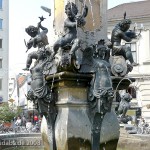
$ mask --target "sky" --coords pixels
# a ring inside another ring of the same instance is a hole
[[[46,18],[42,23],[42,25],[48,28],[49,30],[52,29],[52,22],[51,16],[47,15],[49,14],[47,13],[41,9],[41,6],[46,6],[50,8],[51,8],[51,0],[9,0],[10,4],[9,2],[9,61],[10,71],[17,72],[23,72],[23,70],[21,69],[25,68],[26,58],[27,60],[27,54],[29,54],[31,52],[37,50],[33,48],[28,51],[28,53],[26,53],[26,48],[24,42],[24,38],[27,42],[30,38],[25,31],[25,28],[31,25],[37,26],[38,21],[39,23],[39,18],[37,18],[42,16]],[[50,35],[50,30],[49,33]]]
[[[141,0],[108,0],[108,9],[116,6],[124,3],[134,2],[139,1],[143,1]]]
[[[37,50],[33,48],[26,53],[26,48],[24,42],[24,38],[27,42],[30,38],[25,31],[25,28],[29,26],[29,25],[33,25],[36,26],[39,21],[39,18],[37,17],[43,16],[46,18],[42,23],[42,25],[48,28],[49,30],[48,34],[49,42],[53,31],[52,25],[53,19],[52,21],[52,16],[50,16],[39,7],[44,6],[45,6],[51,9],[53,9],[53,6],[52,1],[54,0],[9,0],[9,57],[10,71],[17,72],[15,73],[22,72],[24,71],[21,69],[25,68],[26,58],[27,60],[27,54],[31,52]],[[108,9],[116,6],[120,4],[125,3],[136,1],[140,1],[138,0],[108,0]]]

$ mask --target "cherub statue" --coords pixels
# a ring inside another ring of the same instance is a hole
[[[132,120],[132,117],[126,114],[130,107],[130,101],[132,100],[132,96],[128,93],[124,93],[121,97],[121,101],[119,105],[119,107],[117,111],[117,112],[120,116],[119,120],[121,121],[119,122],[127,123],[127,122]]]
[[[118,112],[118,114],[121,114],[123,118],[124,117],[125,117],[128,109],[130,108],[130,101],[132,100],[132,96],[128,93],[125,93],[125,94],[121,96],[121,101],[119,105]]]
[[[121,40],[125,40],[127,42],[133,41],[131,40],[137,37],[134,31],[128,31],[132,22],[131,21],[130,19],[126,19],[126,12],[124,15],[124,19],[115,26],[112,32],[111,38],[112,46],[112,54],[116,56],[122,55],[120,56],[122,56],[127,60],[129,60],[132,66],[137,66],[138,64],[134,62],[131,50],[131,48],[125,45],[121,45]]]
[[[40,18],[40,22],[38,23],[37,27],[31,26],[31,25],[25,29],[26,33],[30,36],[31,36],[31,38],[27,44],[25,41],[26,48],[27,46],[27,50],[26,52],[33,47],[35,48],[38,47],[38,50],[36,51],[34,51],[28,54],[28,57],[26,63],[26,68],[22,69],[25,70],[29,70],[30,67],[32,63],[32,59],[34,59],[38,60],[41,52],[46,55],[46,47],[49,43],[48,44],[48,39],[46,34],[48,33],[48,29],[42,26],[41,23],[45,18],[42,17],[44,16],[40,17],[38,18]],[[40,29],[42,29],[41,33],[40,30]]]
[[[54,43],[54,53],[55,55],[60,47],[62,48],[66,46],[71,46],[70,55],[73,55],[75,51],[79,48],[80,42],[80,41],[77,36],[77,28],[80,27],[84,26],[86,22],[85,21],[85,17],[87,16],[88,12],[88,7],[85,5],[84,4],[83,12],[82,14],[78,14],[78,9],[76,5],[72,2],[68,2],[66,6],[65,7],[65,12],[67,16],[67,18],[64,22],[64,30],[65,34],[59,39]],[[81,0],[80,0],[81,2],[83,1]]]

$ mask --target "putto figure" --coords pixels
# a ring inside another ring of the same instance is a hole
[[[119,115],[121,116],[120,119],[121,122],[126,123],[131,120],[132,120],[132,117],[127,115],[126,114],[130,107],[130,101],[132,100],[132,96],[128,93],[123,93],[125,94],[121,96],[121,101],[119,105],[118,112]]]
[[[127,60],[129,60],[132,66],[137,66],[138,64],[134,62],[131,50],[131,48],[127,46],[123,45],[121,45],[121,40],[126,40],[124,41],[129,42],[133,39],[136,38],[136,35],[134,31],[128,31],[132,22],[131,21],[130,19],[126,19],[124,16],[124,18],[121,22],[116,25],[112,32],[111,39],[112,45],[112,49],[113,55],[117,56],[121,55]]]
[[[70,55],[74,54],[74,52],[78,49],[80,44],[80,40],[77,37],[77,27],[81,27],[85,25],[85,23],[86,23],[84,18],[87,16],[88,12],[88,8],[85,4],[84,6],[82,14],[78,14],[78,10],[77,6],[73,3],[72,2],[68,2],[66,6],[65,7],[65,12],[67,16],[67,18],[64,22],[64,30],[65,34],[59,39],[54,43],[54,53],[55,55],[60,47],[62,48],[66,46],[71,46]],[[79,1],[83,2],[81,0]]]
[[[31,26],[31,25],[25,29],[26,33],[30,36],[31,36],[31,38],[27,44],[26,45],[26,41],[25,44],[27,48],[27,51],[26,52],[33,47],[35,48],[38,47],[38,50],[36,51],[34,51],[28,54],[28,57],[26,63],[26,68],[22,69],[25,70],[29,70],[30,67],[32,63],[32,59],[34,59],[38,60],[41,52],[46,54],[46,45],[50,44],[48,43],[48,39],[46,34],[48,33],[48,29],[42,26],[41,23],[45,18],[42,17],[44,16],[40,17],[38,18],[40,18],[40,22],[38,23],[37,27]],[[42,30],[40,33],[40,29]]]

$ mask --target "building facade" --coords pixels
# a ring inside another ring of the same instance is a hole
[[[0,0],[0,101],[5,102],[9,101],[8,100],[8,89],[9,73],[9,42],[9,0]]]
[[[7,99],[11,99],[12,96],[16,87],[16,78],[15,77],[11,75],[10,77],[9,75],[9,90],[8,95],[9,93],[8,97],[10,97]]]
[[[133,97],[133,102],[137,104],[138,106],[142,108],[142,115],[149,123],[150,121],[150,110],[148,106],[149,106],[150,102],[150,11],[149,7],[150,5],[150,1],[148,0],[147,1],[143,1],[128,3],[122,4],[108,10],[108,38],[110,38],[112,29],[113,29],[116,24],[123,19],[124,14],[126,11],[126,18],[130,18],[132,20],[132,24],[130,28],[132,31],[134,28],[138,35],[138,38],[133,40],[132,41],[127,43],[128,42],[123,41],[122,44],[126,44],[131,47],[132,52],[134,59],[139,65],[133,68],[133,71],[127,76],[132,77],[133,77],[137,80],[131,86],[129,90]]]
[[[10,76],[9,83],[9,102],[11,102],[12,103],[14,107],[18,107],[18,106],[23,110],[23,114],[27,116],[29,116],[33,114],[33,111],[35,111],[33,102],[28,100],[27,99],[26,94],[27,96],[27,91],[31,90],[30,89],[30,85],[29,87],[28,82],[30,82],[30,75],[27,73],[18,73],[20,74]]]

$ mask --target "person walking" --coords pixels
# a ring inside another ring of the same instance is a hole
[[[26,126],[26,120],[25,116],[22,116],[21,122],[22,120],[22,126]]]
[[[34,116],[34,124],[36,124],[39,120],[38,116],[37,115],[36,113]]]

